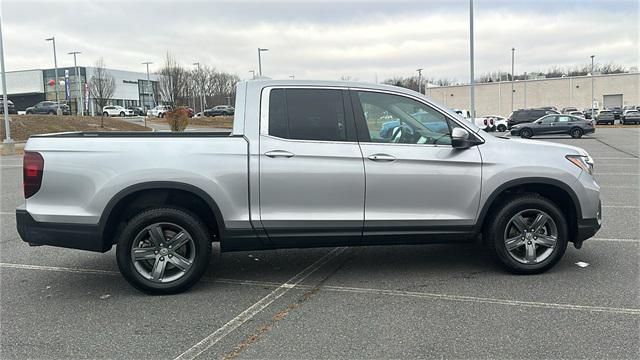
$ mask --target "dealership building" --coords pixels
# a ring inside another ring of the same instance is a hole
[[[84,110],[90,114],[97,114],[101,112],[89,91],[89,84],[97,69],[92,67],[78,67],[78,77],[74,67],[63,67],[58,69],[58,81],[55,80],[55,69],[10,71],[6,73],[7,88],[8,98],[15,104],[16,110],[23,111],[28,107],[32,106],[41,101],[55,101],[57,91],[59,100],[68,104],[72,110],[75,114],[82,94]],[[126,107],[137,106],[147,109],[154,107],[159,102],[157,77],[154,73],[149,75],[149,81],[147,81],[147,73],[110,69],[104,69],[115,78],[115,90],[108,105],[118,105]],[[80,79],[80,86],[77,85]]]
[[[593,92],[594,106],[599,109],[632,105],[640,105],[640,72],[631,73],[568,77],[545,79],[530,79],[525,81],[481,83],[475,85],[476,111],[476,116],[493,115],[508,116],[513,109],[554,106],[560,109],[567,107],[575,107],[581,111],[591,106],[593,82]],[[426,95],[438,102],[450,108],[467,109],[471,108],[469,85],[440,87],[432,86],[426,87]]]

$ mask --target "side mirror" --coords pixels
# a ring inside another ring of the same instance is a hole
[[[453,148],[460,149],[465,149],[470,147],[474,145],[475,143],[469,140],[469,132],[465,129],[457,127],[452,130],[451,137],[452,144]]]

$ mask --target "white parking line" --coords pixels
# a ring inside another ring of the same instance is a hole
[[[179,360],[194,359],[221,340],[230,333],[252,318],[290,290],[296,287],[306,278],[343,252],[347,248],[336,248],[306,268],[263,298],[251,306],[221,327],[202,340],[191,347],[174,359]]]
[[[603,208],[640,208],[640,206],[632,205],[602,205]]]
[[[219,341],[228,334],[244,323],[292,288],[308,289],[312,286],[299,284],[306,278],[344,250],[343,248],[338,252],[332,251],[308,267],[286,283],[282,284],[267,282],[247,280],[202,278],[206,281],[229,284],[265,287],[277,287],[274,291],[188,350],[182,354],[176,359],[193,359]],[[617,313],[635,315],[640,315],[640,309],[634,308],[623,308],[583,305],[525,301],[504,299],[434,293],[416,292],[396,290],[335,286],[324,285],[319,288],[328,291],[371,294],[428,299],[463,302],[485,303],[512,306],[516,306],[597,312]],[[92,274],[111,275],[119,275],[119,272],[114,271],[45,266],[0,263],[0,268],[10,268]],[[640,241],[636,239],[596,239],[602,241],[611,241],[630,240],[636,243]],[[274,293],[281,294],[274,298]],[[269,298],[268,303],[262,301]],[[251,317],[246,317],[252,312]],[[243,318],[239,317],[244,314]]]
[[[613,242],[633,243],[637,243],[640,244],[640,239],[631,239],[627,238],[623,239],[619,238],[589,238],[591,239],[587,239],[587,241],[594,241]]]
[[[639,160],[638,158],[628,157],[595,157],[594,160],[633,160],[637,161]]]

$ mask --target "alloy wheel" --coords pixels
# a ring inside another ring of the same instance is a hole
[[[512,258],[517,261],[524,264],[537,264],[546,260],[552,253],[556,246],[558,239],[558,228],[555,222],[546,212],[536,209],[528,209],[518,213],[511,218],[507,224],[504,234],[504,243],[507,251]]]
[[[195,258],[195,244],[193,238],[184,228],[172,223],[156,223],[146,227],[140,231],[133,242],[130,254],[135,270],[143,277],[153,282],[166,283],[177,280],[184,276],[193,265]]]

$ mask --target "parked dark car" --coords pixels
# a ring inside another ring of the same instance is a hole
[[[139,107],[129,106],[131,107],[127,107],[127,109],[133,111],[133,115],[136,116],[145,116],[146,114],[146,113],[143,108]]]
[[[235,113],[235,109],[233,107],[226,105],[219,105],[209,109],[205,109],[204,114],[206,116],[214,116],[223,115],[227,116],[232,115]]]
[[[622,115],[623,112],[621,107],[613,107],[608,110],[611,110],[614,116],[614,119],[620,119]]]
[[[596,119],[596,124],[600,124],[602,123],[614,125],[615,116],[614,113],[610,110],[601,110],[596,116],[595,121]]]
[[[26,109],[26,114],[43,114],[56,115],[57,111],[57,103],[54,101],[41,101],[33,106]],[[66,104],[60,104],[60,108],[62,111],[63,115],[70,115],[70,107]]]
[[[595,128],[593,122],[574,116],[563,114],[551,114],[543,117],[533,122],[514,125],[511,129],[511,135],[520,136],[523,138],[531,138],[532,136],[566,134],[571,135],[572,138],[580,138],[585,134],[595,133]]]
[[[553,114],[558,114],[558,112],[552,109],[534,108],[536,109],[518,109],[511,113],[507,120],[509,129],[517,124],[526,123],[531,123],[540,118],[546,115]]]
[[[597,108],[592,108],[594,109],[589,108],[585,108],[583,111],[583,112],[585,119],[591,119],[592,117],[592,111],[593,113],[593,114],[597,115],[599,109]]]
[[[623,114],[620,121],[621,125],[632,124],[630,123],[636,124],[640,123],[640,111],[635,109],[630,109],[626,110]]]
[[[563,114],[570,114],[571,112],[578,111],[576,107],[566,107],[561,110],[562,115]]]
[[[7,100],[8,113],[11,114],[17,114],[14,103],[10,100]],[[0,114],[4,114],[4,103],[3,99],[0,99]]]

